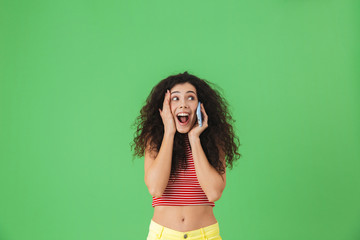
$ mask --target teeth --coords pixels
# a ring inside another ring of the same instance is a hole
[[[187,113],[180,113],[176,116],[189,116],[189,114]]]

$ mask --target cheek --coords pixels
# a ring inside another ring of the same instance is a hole
[[[197,104],[194,106],[192,106],[192,110],[195,116],[196,116]]]
[[[173,115],[174,113],[176,108],[175,104],[171,103],[170,104],[170,110],[172,113]]]

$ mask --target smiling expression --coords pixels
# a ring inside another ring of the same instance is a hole
[[[185,133],[189,132],[195,123],[197,119],[196,114],[196,110],[198,103],[197,92],[195,87],[191,83],[185,82],[187,83],[177,84],[172,88],[170,90],[171,95],[170,98],[170,107],[174,118],[177,131],[181,133]]]

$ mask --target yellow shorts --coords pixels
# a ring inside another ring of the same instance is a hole
[[[219,226],[218,222],[214,224],[205,227],[190,231],[184,232],[177,231],[163,226],[151,220],[149,228],[149,232],[146,240],[222,240],[220,233]]]

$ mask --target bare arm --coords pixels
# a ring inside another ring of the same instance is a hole
[[[170,175],[171,169],[172,155],[174,138],[174,134],[169,134],[165,133],[162,142],[160,149],[157,156],[155,152],[150,152],[148,146],[145,152],[145,178],[144,176],[145,183],[151,195],[155,197],[161,197],[168,183]]]
[[[163,110],[159,109],[160,114],[164,125],[164,134],[162,142],[160,147],[159,152],[151,152],[149,146],[146,146],[145,153],[145,175],[144,177],[145,183],[151,195],[155,197],[161,197],[168,183],[171,171],[172,155],[173,149],[174,137],[176,132],[175,121],[173,116],[171,112],[170,99],[170,92],[168,89],[165,94],[163,105]]]
[[[226,173],[220,175],[216,170],[209,162],[204,152],[200,142],[200,138],[189,138],[192,149],[193,158],[198,179],[200,185],[207,196],[209,201],[212,202],[219,200],[225,187],[226,183]],[[220,159],[225,166],[225,157],[220,148]],[[225,169],[226,172],[226,166]]]
[[[220,175],[217,171],[209,162],[207,158],[201,145],[200,139],[200,135],[208,126],[208,118],[205,109],[202,103],[201,105],[201,111],[204,116],[203,125],[204,126],[200,127],[197,122],[192,129],[188,134],[193,156],[196,173],[199,183],[211,203],[212,202],[219,200],[225,187],[226,183],[226,168],[225,155],[222,149],[219,145],[217,146],[219,150],[219,156],[220,160],[224,166],[225,172]]]

